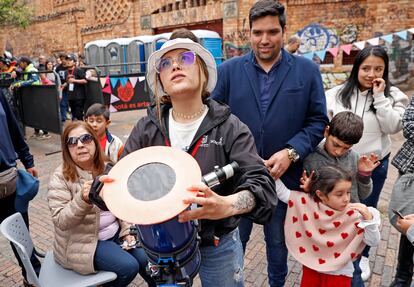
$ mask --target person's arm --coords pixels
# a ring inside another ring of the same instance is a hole
[[[16,119],[13,112],[11,110],[1,91],[0,92],[0,100],[6,115],[7,122],[10,135],[13,145],[14,149],[23,165],[28,171],[34,168],[34,160],[29,150],[29,148],[19,127]],[[33,176],[37,175],[37,172],[33,173],[31,172]]]
[[[215,87],[211,95],[211,98],[217,101],[220,101],[225,103],[228,104],[228,96],[227,86],[229,83],[227,76],[226,64],[222,64],[218,66],[217,71],[217,82]]]
[[[358,227],[364,229],[363,241],[369,246],[377,246],[379,243],[381,239],[379,228],[381,221],[381,219],[380,214],[378,210],[372,207],[367,207],[368,211],[372,216],[372,218],[370,219],[363,219],[358,225]]]
[[[85,217],[90,211],[93,205],[87,202],[86,198],[82,195],[89,192],[91,182],[84,183],[83,190],[84,191],[75,193],[73,197],[71,192],[69,189],[69,183],[65,181],[62,174],[55,172],[52,177],[49,183],[47,197],[48,203],[52,216],[52,220],[55,226],[62,230],[67,230],[73,228],[78,225],[81,224]]]
[[[287,148],[293,148],[295,152],[299,155],[299,160],[303,160],[310,154],[323,138],[323,132],[325,127],[328,122],[328,118],[326,112],[326,101],[321,78],[320,73],[316,65],[312,64],[312,68],[309,72],[310,78],[310,85],[308,91],[310,93],[306,117],[301,130],[286,143],[286,148],[274,153],[265,163],[266,166],[274,179],[280,178],[286,171],[292,163],[292,161],[289,157],[289,152]]]
[[[314,64],[310,72],[311,82],[309,90],[310,95],[306,118],[302,129],[293,137],[287,142],[287,145],[293,147],[297,152],[302,160],[312,152],[322,139],[325,126],[328,122],[325,93],[324,92],[322,80],[318,67]]]
[[[376,110],[376,116],[378,120],[381,130],[385,134],[394,134],[398,132],[402,129],[402,120],[406,107],[408,104],[408,97],[402,92],[398,88],[392,87],[390,91],[391,96],[386,98],[383,91],[373,95],[374,101],[374,107]]]
[[[247,126],[239,121],[235,116],[231,116],[232,122],[229,126],[227,136],[228,142],[224,143],[229,162],[235,161],[239,164],[240,170],[233,176],[236,187],[232,195],[226,196],[222,196],[215,193],[206,186],[195,186],[190,189],[194,191],[199,190],[204,197],[192,197],[185,201],[185,203],[195,203],[204,206],[193,210],[183,212],[180,216],[180,221],[185,221],[193,219],[218,219],[240,214],[260,224],[264,224],[270,220],[273,210],[277,203],[277,197],[274,184],[274,181],[266,170],[262,160],[257,154],[253,138]]]
[[[403,134],[405,138],[409,140],[413,140],[414,138],[414,96],[413,96],[410,103],[407,107],[404,113],[402,121],[403,129]]]

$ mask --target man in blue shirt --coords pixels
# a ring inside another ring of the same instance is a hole
[[[299,189],[299,182],[303,168],[303,159],[312,152],[323,137],[323,130],[328,121],[326,113],[326,104],[322,81],[318,67],[310,60],[292,55],[283,49],[283,37],[286,30],[286,19],[284,6],[273,0],[260,0],[253,5],[249,13],[251,52],[241,57],[233,58],[225,62],[218,67],[218,82],[211,96],[215,99],[227,103],[235,115],[248,125],[254,136],[258,152],[263,159],[270,173],[275,179],[280,178],[289,189]],[[284,230],[283,223],[286,212],[286,204],[279,202],[270,222],[264,226],[268,265],[269,286],[284,286],[287,269],[287,251],[284,239]],[[240,235],[244,248],[249,238],[253,223],[243,217],[240,226]]]

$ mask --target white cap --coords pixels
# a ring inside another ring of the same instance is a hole
[[[186,38],[175,38],[177,39],[170,40],[164,43],[158,51],[153,52],[150,56],[148,60],[147,71],[146,79],[150,89],[155,93],[155,89],[157,89],[157,94],[162,95],[166,94],[161,85],[157,76],[157,81],[156,78],[156,70],[155,66],[157,61],[165,54],[170,51],[177,49],[184,49],[192,51],[196,53],[205,63],[207,67],[208,73],[208,81],[206,89],[209,93],[213,91],[217,81],[217,73],[216,64],[213,55],[209,51],[199,44],[194,42],[190,39]],[[155,84],[155,79],[157,82]]]

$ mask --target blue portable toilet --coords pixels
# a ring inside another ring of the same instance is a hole
[[[194,34],[199,40],[201,45],[205,47],[206,49],[210,51],[215,59],[217,65],[221,64],[223,60],[222,45],[222,40],[220,36],[217,32],[208,30],[191,30]]]
[[[104,50],[107,45],[110,42],[107,40],[95,40],[97,41],[93,41],[86,43],[84,51],[85,51],[85,55],[88,65],[94,66],[98,66],[104,64],[105,64],[104,54]],[[105,67],[98,67],[100,70],[102,74],[106,74],[107,72]]]

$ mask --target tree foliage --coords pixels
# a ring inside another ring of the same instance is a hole
[[[30,21],[31,11],[27,5],[27,0],[0,0],[0,26],[9,25],[18,25],[22,27],[27,27]]]

